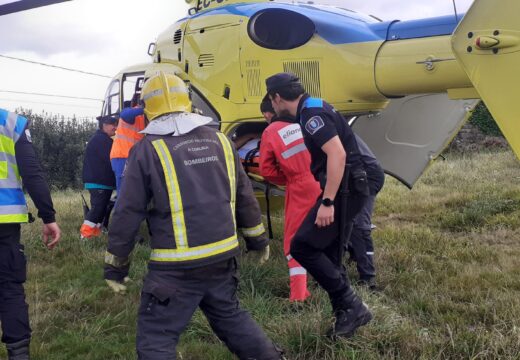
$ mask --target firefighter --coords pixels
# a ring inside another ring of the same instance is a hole
[[[132,148],[125,171],[125,177],[109,230],[109,240],[105,263],[105,279],[112,290],[123,293],[126,289],[124,283],[129,267],[129,255],[133,249],[135,235],[142,220],[148,215],[152,232],[149,271],[144,280],[138,317],[136,348],[139,359],[176,359],[176,343],[198,307],[203,311],[215,333],[239,359],[281,359],[280,352],[246,311],[241,309],[237,297],[237,263],[235,258],[239,253],[237,228],[241,230],[249,250],[258,254],[260,264],[269,258],[268,240],[262,223],[260,210],[247,177],[231,142],[226,136],[215,129],[205,126],[211,122],[211,118],[191,113],[192,106],[185,83],[176,76],[159,72],[146,81],[141,94],[146,117],[150,122],[143,132],[146,137]]]
[[[291,241],[303,220],[316,201],[321,192],[319,185],[315,180],[310,170],[310,155],[305,145],[300,127],[293,117],[288,116],[280,117],[276,116],[270,100],[266,95],[261,104],[261,111],[264,117],[269,124],[262,134],[260,150],[260,173],[267,181],[279,185],[286,185],[285,202],[284,245],[284,252],[288,262],[290,281],[290,301],[304,301],[310,294],[307,288],[307,272],[290,254],[290,247]]]
[[[101,116],[97,118],[99,122],[99,128],[91,138],[87,145],[84,158],[83,171],[83,180],[85,189],[89,190],[90,196],[91,206],[80,229],[80,234],[82,239],[99,236],[101,233],[101,228],[103,221],[107,215],[111,196],[116,184],[114,173],[111,166],[110,159],[110,153],[113,142],[112,138],[115,134],[117,126],[117,118],[110,116]]]
[[[61,236],[61,231],[55,220],[55,213],[50,193],[34,150],[26,118],[0,108],[0,272],[0,317],[2,329],[2,341],[6,344],[9,360],[28,360],[31,331],[29,324],[28,307],[25,301],[23,284],[26,280],[26,258],[24,254],[24,246],[20,244],[20,224],[28,222],[30,217],[22,188],[22,181],[38,210],[38,215],[44,223],[42,231],[43,237],[43,242],[49,250],[53,249],[59,241]]]
[[[352,289],[342,262],[344,244],[348,242],[348,228],[352,225],[352,220],[362,207],[369,193],[367,177],[354,135],[346,120],[322,99],[312,98],[307,94],[298,77],[290,73],[279,73],[266,79],[267,90],[274,109],[279,116],[291,115],[299,120],[306,145],[311,155],[311,170],[323,192],[305,218],[293,239],[291,245],[291,254],[316,280],[327,292],[331,301],[336,321],[329,334],[334,337],[338,336],[351,337],[358,328],[366,324],[373,318],[368,308]],[[335,204],[341,205],[336,210]]]
[[[118,194],[120,192],[122,176],[125,164],[129,154],[129,152],[133,145],[142,139],[144,135],[139,133],[141,131],[145,128],[145,120],[142,108],[138,104],[138,93],[136,93],[132,100],[131,107],[123,109],[121,112],[110,153],[110,158],[112,169],[115,175],[116,185],[116,190]]]

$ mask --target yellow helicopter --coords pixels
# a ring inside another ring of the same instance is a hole
[[[186,16],[172,24],[149,47],[150,63],[128,67],[115,76],[106,93],[102,115],[117,115],[123,107],[128,106],[133,95],[140,90],[143,80],[159,69],[176,74],[190,84],[194,106],[213,119],[229,137],[256,132],[259,137],[265,125],[258,107],[265,93],[265,78],[282,71],[296,73],[312,96],[324,98],[349,119],[354,129],[369,145],[378,157],[386,171],[410,187],[456,134],[480,98],[486,103],[516,155],[520,157],[520,110],[516,103],[518,92],[515,88],[520,82],[520,23],[517,19],[520,9],[520,0],[476,0],[464,16],[453,15],[412,21],[385,21],[338,7],[322,5],[317,1],[308,3],[260,0],[186,0],[192,7]]]

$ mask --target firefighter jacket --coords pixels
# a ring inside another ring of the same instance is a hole
[[[237,228],[241,230],[249,250],[262,250],[268,242],[261,219],[260,208],[253,194],[252,187],[242,167],[238,156],[229,139],[219,131],[204,125],[208,122],[199,119],[210,119],[199,115],[173,113],[183,120],[176,124],[176,118],[154,119],[143,132],[148,135],[132,148],[125,172],[125,179],[110,223],[108,248],[105,258],[105,279],[120,280],[127,274],[129,263],[128,258],[134,246],[134,239],[142,220],[148,217],[151,235],[151,254],[149,264],[151,270],[162,270],[200,267],[228,259],[237,255],[239,251]]]
[[[122,110],[121,114],[111,150],[110,155],[110,159],[119,158],[128,159],[130,149],[145,136],[139,132],[145,129],[145,120],[142,108],[128,108]]]

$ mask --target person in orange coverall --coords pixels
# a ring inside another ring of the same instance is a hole
[[[277,117],[272,106],[269,98],[264,98],[259,108],[269,125],[263,132],[260,144],[260,173],[266,181],[278,185],[286,185],[284,237],[284,253],[288,262],[290,278],[290,302],[303,302],[310,294],[307,288],[307,272],[290,254],[290,247],[291,241],[307,214],[316,202],[321,192],[319,184],[314,178],[310,170],[310,155],[304,143],[299,123],[295,119]]]

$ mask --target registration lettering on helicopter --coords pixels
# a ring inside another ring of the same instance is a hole
[[[213,6],[222,4],[223,3],[228,0],[197,0],[197,5],[188,12],[193,13],[191,12],[196,13],[203,10],[207,9]]]

